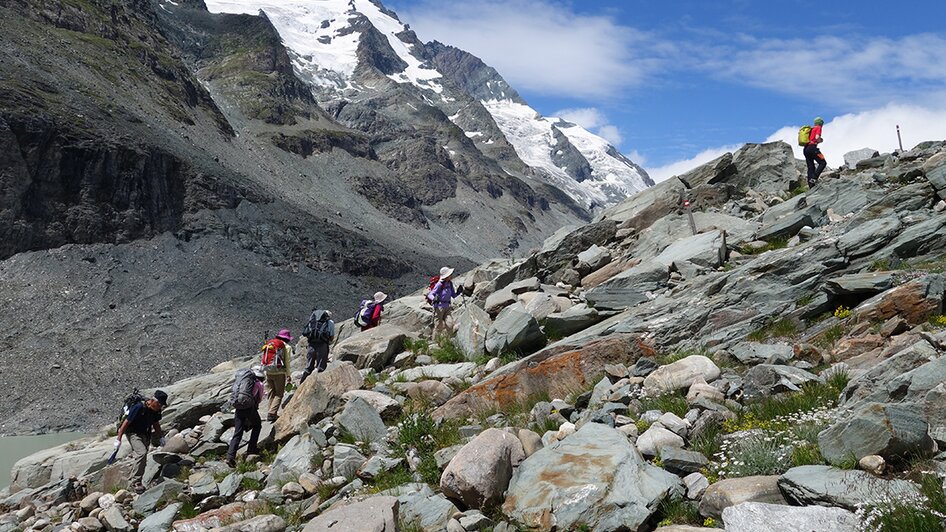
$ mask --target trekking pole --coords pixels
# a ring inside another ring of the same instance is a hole
[[[901,152],[904,151],[901,138],[900,129],[899,125],[896,125],[896,129],[898,140],[899,147]]]

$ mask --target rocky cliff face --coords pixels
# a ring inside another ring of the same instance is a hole
[[[491,261],[457,277],[465,295],[455,303],[448,335],[430,339],[430,310],[420,292],[389,303],[382,326],[358,334],[345,322],[327,371],[310,377],[292,394],[278,421],[262,426],[264,457],[243,457],[235,469],[217,460],[230,436],[231,414],[221,413],[235,369],[255,363],[251,358],[237,359],[166,388],[173,400],[163,419],[172,437],[150,460],[145,480],[151,488],[139,496],[122,489],[131,461],[103,464],[112,447],[104,434],[22,459],[15,467],[0,521],[27,528],[41,521],[69,526],[185,530],[228,524],[234,529],[323,530],[344,522],[379,530],[629,530],[769,530],[789,528],[853,532],[882,522],[881,530],[899,530],[906,518],[935,530],[943,526],[946,431],[946,277],[946,142],[928,142],[905,152],[872,156],[826,174],[813,189],[798,189],[799,174],[788,144],[747,145],[607,210],[595,222],[552,236],[541,249],[520,261]],[[695,232],[686,220],[685,199],[693,206]]]

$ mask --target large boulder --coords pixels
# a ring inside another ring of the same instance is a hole
[[[334,505],[317,517],[313,519],[303,528],[303,532],[397,532],[399,520],[399,503],[397,498],[383,495],[369,498],[359,502],[353,502]]]
[[[606,248],[593,244],[592,246],[577,255],[579,269],[582,273],[586,274],[596,270],[602,267],[611,261],[611,252]]]
[[[402,407],[398,401],[388,395],[376,391],[366,390],[351,390],[342,394],[342,399],[346,401],[350,401],[356,398],[366,401],[380,415],[382,419],[394,419],[400,414]]]
[[[441,531],[446,529],[448,521],[459,511],[457,507],[440,493],[436,493],[426,484],[406,484],[382,493],[382,495],[396,496],[400,504],[399,512],[402,523],[413,525],[424,531]]]
[[[417,331],[429,327],[432,321],[432,311],[423,295],[413,295],[399,298],[384,305],[383,324],[395,326],[407,331]],[[352,326],[353,332],[358,330]]]
[[[855,532],[862,530],[860,520],[853,512],[839,508],[828,508],[817,506],[797,507],[756,502],[745,502],[724,509],[721,515],[727,530],[761,532],[810,532],[814,531]]]
[[[633,228],[639,231],[650,226],[658,219],[680,208],[684,196],[689,188],[680,178],[672,177],[629,197],[616,205],[608,208],[599,217],[614,220],[623,228]]]
[[[688,388],[696,381],[701,378],[707,383],[719,377],[720,371],[717,365],[710,359],[702,355],[692,355],[661,367],[648,375],[645,379],[643,385],[644,392],[649,396],[656,396]]]
[[[621,432],[598,423],[587,423],[574,434],[538,451],[523,462],[509,487],[503,510],[506,515],[529,527],[546,529],[571,530],[583,524],[594,530],[638,530],[654,513],[659,502],[671,494],[683,492],[679,478],[646,462]]]
[[[689,262],[707,268],[716,268],[726,261],[727,254],[726,237],[724,232],[719,230],[711,230],[706,232],[679,239],[663,250],[652,260],[669,267],[675,264]]]
[[[618,310],[627,308],[649,300],[649,294],[665,287],[669,279],[669,266],[663,263],[654,261],[646,261],[625,270],[588,291],[585,295],[588,304],[599,309],[613,309]]]
[[[282,517],[271,514],[265,514],[240,521],[221,527],[213,529],[213,532],[281,532],[285,531],[287,527],[287,523]]]
[[[487,333],[492,323],[489,314],[477,305],[471,304],[464,304],[454,314],[457,324],[456,341],[457,345],[469,361],[475,360],[485,354],[486,350],[485,346]]]
[[[185,489],[185,485],[174,480],[167,480],[143,492],[135,500],[132,506],[135,511],[141,515],[147,516],[152,514],[160,501],[165,500],[172,500]]]
[[[138,526],[138,532],[165,532],[169,530],[179,511],[183,505],[182,503],[172,503],[160,511],[153,513],[141,521]]]
[[[746,188],[767,194],[776,195],[790,190],[799,183],[799,174],[796,168],[794,154],[790,145],[781,141],[760,144],[747,143],[733,154],[733,163],[736,168],[736,173],[724,181],[739,188]]]
[[[825,211],[815,205],[798,211],[793,211],[778,219],[770,223],[763,225],[756,234],[756,238],[760,240],[770,240],[780,238],[788,238],[795,235],[804,227],[814,227],[820,225]]]
[[[759,364],[748,371],[743,378],[744,393],[747,398],[761,397],[784,392],[798,392],[803,384],[810,382],[823,382],[823,378],[812,373],[797,367],[771,364]]]
[[[350,363],[333,363],[324,371],[310,376],[300,385],[276,422],[276,441],[284,441],[300,431],[304,426],[315,423],[324,417],[333,414],[343,403],[342,395],[349,390],[361,388],[364,383],[364,379],[360,372]]]
[[[290,480],[295,481],[301,475],[312,470],[312,456],[320,453],[321,449],[327,445],[327,440],[323,431],[314,427],[310,427],[292,438],[281,448],[273,461],[267,482],[267,486],[275,486]]]
[[[409,368],[395,373],[394,376],[396,380],[411,381],[415,381],[425,379],[443,379],[450,378],[463,380],[470,377],[476,369],[476,364],[473,362],[461,362],[463,363],[445,364],[434,364]]]
[[[352,362],[357,368],[372,368],[378,371],[382,370],[390,361],[393,356],[403,350],[404,342],[407,336],[407,331],[399,326],[384,323],[376,327],[354,335],[338,343],[334,349],[334,359],[338,361]]]
[[[370,403],[358,397],[354,397],[347,403],[337,419],[339,426],[353,436],[357,441],[368,442],[381,442],[387,437],[387,429],[380,415]]]
[[[900,233],[902,229],[902,224],[896,214],[886,217],[870,220],[854,228],[850,229],[839,237],[837,243],[838,249],[850,258],[865,256],[876,251]]]
[[[814,505],[842,507],[855,512],[861,504],[893,499],[915,500],[921,496],[916,486],[911,482],[904,480],[887,480],[876,477],[864,471],[835,469],[829,466],[817,465],[793,467],[779,478],[778,485],[787,500],[794,504],[803,505]]]
[[[448,497],[461,501],[468,508],[477,508],[492,507],[501,502],[513,472],[513,467],[524,459],[524,450],[518,437],[513,433],[490,427],[460,449],[444,470],[440,482],[441,491]]]
[[[879,152],[871,148],[862,148],[857,150],[853,150],[845,153],[843,157],[844,162],[847,167],[852,169],[856,167],[858,163],[864,160],[879,156]]]
[[[923,166],[924,175],[928,181],[934,188],[941,199],[946,200],[946,152],[941,152],[927,159]]]
[[[706,489],[700,502],[699,509],[701,515],[708,517],[719,518],[724,510],[729,507],[746,502],[757,502],[773,504],[787,504],[778,487],[778,476],[750,476],[746,477],[721,480],[711,485]]]
[[[546,332],[551,335],[556,335],[560,337],[565,337],[585,329],[590,326],[596,324],[605,317],[595,309],[581,303],[561,312],[552,313],[547,316],[544,323]]]
[[[570,233],[562,239],[554,249],[546,251],[542,251],[535,256],[536,264],[539,269],[554,272],[570,264],[578,254],[595,244],[602,246],[613,238],[616,233],[617,225],[613,220],[604,219],[593,223],[581,226]]]
[[[15,491],[26,488],[36,488],[60,480],[82,476],[101,469],[105,466],[108,458],[114,450],[111,439],[99,442],[92,438],[84,438],[29,455],[17,461],[13,466],[11,473],[11,487]],[[124,445],[120,448],[118,458],[125,458],[130,452],[129,445]]]
[[[545,337],[537,321],[522,305],[517,303],[502,310],[487,332],[485,345],[486,351],[492,354],[498,354],[508,350],[530,352],[545,343]]]
[[[232,382],[234,377],[233,373],[224,372],[207,374],[188,378],[162,388],[169,396],[169,405],[163,410],[161,424],[162,428],[167,431],[174,429],[182,430],[198,424],[201,417],[219,412],[224,403],[230,399]],[[145,390],[145,394],[151,394],[154,390]]]
[[[768,344],[764,344],[756,342],[742,342],[727,349],[727,352],[743,364],[748,364],[768,363],[773,364],[784,363],[792,359],[794,355],[793,346],[784,343]]]
[[[654,356],[655,352],[638,338],[619,335],[612,335],[601,339],[592,341],[577,349],[557,349],[549,348],[498,370],[489,377],[465,390],[433,412],[435,419],[451,419],[493,410],[500,410],[523,404],[531,398],[541,395],[546,395],[553,398],[564,398],[574,393],[588,389],[589,385],[599,381],[606,365],[616,363],[631,365],[642,356]]]
[[[929,424],[915,405],[907,405],[876,403],[867,403],[862,405],[843,420],[834,424],[820,433],[818,437],[819,447],[823,456],[830,463],[839,464],[851,458],[859,459],[869,455],[879,455],[889,462],[899,462],[915,457],[929,456],[935,450],[935,445],[929,434]]]

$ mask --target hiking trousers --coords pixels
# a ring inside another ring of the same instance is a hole
[[[436,339],[438,332],[442,330],[445,332],[449,332],[447,322],[452,310],[450,306],[440,308],[436,307],[433,308],[433,320],[434,320],[432,336]]]
[[[150,434],[142,434],[126,432],[125,436],[131,448],[134,459],[135,466],[132,472],[130,479],[132,485],[141,484],[147,463],[147,456],[150,445]]]
[[[236,454],[242,440],[243,435],[246,430],[250,428],[250,438],[247,447],[247,454],[258,454],[258,441],[262,425],[262,421],[257,408],[237,409],[234,416],[234,424],[235,432],[229,443],[228,452],[228,459],[235,460]]]
[[[307,354],[307,362],[306,367],[301,377],[300,384],[314,371],[321,372],[325,370],[327,366],[329,354],[329,344],[324,342],[315,342],[308,345]]]
[[[810,144],[805,146],[803,152],[805,157],[807,168],[807,181],[809,186],[813,186],[820,176],[826,166],[826,161],[824,156],[816,144]]]
[[[271,418],[277,415],[285,390],[287,374],[283,373],[275,373],[277,374],[266,373],[266,380],[267,396],[269,400],[268,414]]]

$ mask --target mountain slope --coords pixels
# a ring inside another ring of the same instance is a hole
[[[416,105],[433,106],[445,113],[473,143],[478,150],[499,163],[504,171],[564,190],[573,199],[589,209],[610,205],[653,184],[645,171],[622,156],[604,140],[577,126],[542,117],[529,107],[496,71],[468,53],[436,42],[425,44],[389,10],[371,0],[326,0],[311,2],[292,2],[229,0],[212,0],[206,3],[212,12],[237,13],[262,13],[271,20],[289,50],[299,76],[313,85],[322,104],[329,108],[340,100],[347,102],[364,101],[381,89],[388,93],[396,89],[389,81],[415,90],[406,90],[418,99]]]

